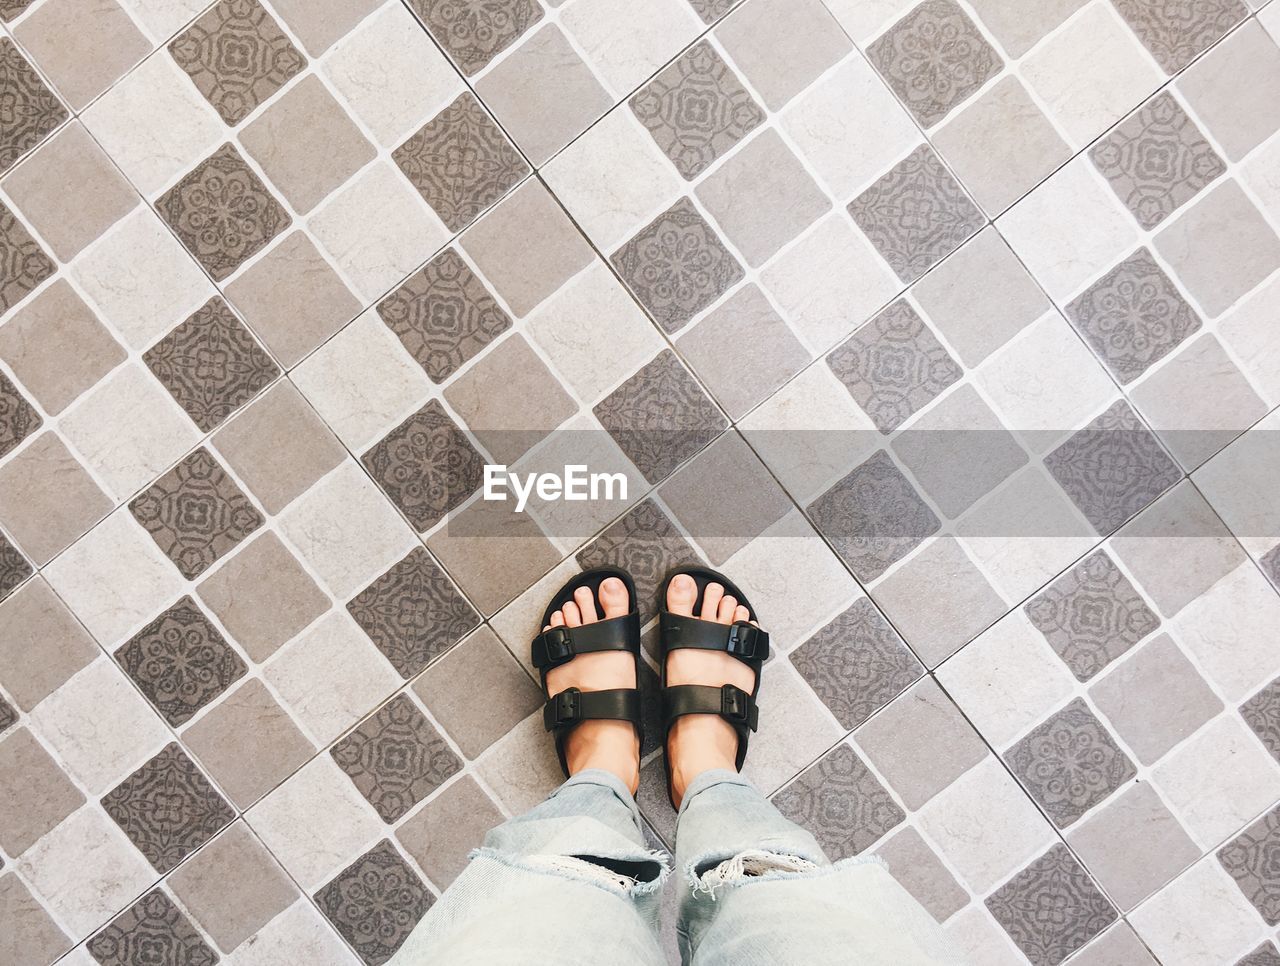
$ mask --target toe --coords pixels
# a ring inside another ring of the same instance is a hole
[[[733,619],[733,623],[748,622],[750,617],[750,611],[745,607],[739,604],[734,611]]]
[[[726,595],[721,599],[714,619],[721,623],[727,624],[732,623],[734,614],[737,608],[737,600],[732,596]]]
[[[563,614],[559,609],[558,611],[553,612],[550,618],[550,626],[555,627],[564,626],[565,622]]]
[[[614,577],[604,579],[599,588],[599,596],[605,618],[609,619],[624,616],[630,611],[630,604],[629,597],[625,583],[621,579]]]
[[[570,627],[574,627],[581,626],[582,622],[581,614],[576,603],[572,601],[568,601],[562,606],[562,610],[565,624]]]
[[[713,621],[717,619],[717,614],[720,603],[724,596],[724,588],[720,583],[713,582],[706,584],[700,615],[701,619]]]
[[[573,596],[579,611],[582,623],[587,624],[598,621],[595,598],[591,588],[583,586],[576,589]]]
[[[693,608],[697,595],[697,586],[693,578],[687,574],[680,574],[673,578],[669,585],[667,593],[667,607],[671,612],[687,616],[692,616]]]

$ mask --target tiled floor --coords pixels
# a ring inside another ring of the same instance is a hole
[[[218,0],[4,0],[0,14],[0,964],[383,964],[458,871],[486,828],[535,802],[559,781],[525,647],[549,590],[584,565],[624,562],[648,597],[670,564],[704,558],[742,583],[777,640],[748,773],[835,856],[878,853],[977,964],[1280,964],[1280,3],[1185,0]],[[580,463],[630,479],[627,501],[534,502],[524,515],[477,498],[485,462],[532,471]],[[648,743],[641,800],[655,837],[671,840],[660,753]]]

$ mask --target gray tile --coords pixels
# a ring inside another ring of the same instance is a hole
[[[12,107],[0,123],[0,171],[9,169],[28,151],[40,143],[68,117],[67,111],[13,42],[7,36],[0,40],[0,71]]]
[[[1257,20],[1248,21],[1179,77],[1176,87],[1231,161],[1239,161],[1251,150],[1271,136],[1280,124],[1280,52],[1275,41]],[[1241,6],[1238,0],[1212,0],[1203,7],[1209,11],[1226,8],[1234,20]]]
[[[1122,921],[1107,930],[1071,959],[1071,966],[1160,966],[1130,926]]]
[[[466,868],[470,851],[481,846],[488,831],[503,822],[504,818],[497,806],[470,776],[465,776],[449,786],[403,823],[396,831],[396,837],[404,848],[417,862],[435,885],[444,889]]]
[[[1154,363],[1168,354],[1202,325],[1198,314],[1185,300],[1146,248],[1142,248],[1116,266],[1066,307],[1066,314],[1085,340],[1121,383],[1131,383]]]
[[[873,580],[940,528],[940,522],[885,451],[881,450],[853,470],[808,506],[807,511],[819,531],[831,541],[837,552],[861,580]]]
[[[1236,966],[1280,966],[1280,952],[1273,941],[1266,941],[1244,957],[1237,961]]]
[[[22,301],[37,287],[56,272],[56,264],[9,209],[0,203],[0,255],[4,256],[0,268],[0,312],[5,312]],[[0,58],[7,48],[12,48],[12,43],[5,39],[4,44],[0,44]],[[0,433],[0,453],[5,449],[4,433]]]
[[[18,857],[85,802],[84,796],[27,728],[19,728],[0,737],[0,845],[9,856]]]
[[[71,947],[72,941],[53,920],[15,872],[0,876],[0,917],[6,924],[5,932],[0,937],[0,961],[16,964],[53,962]]]
[[[335,928],[347,941],[367,966],[380,966],[392,958],[434,902],[434,898],[417,875],[388,840],[383,840],[345,869],[315,894],[316,903]]]
[[[18,711],[13,707],[0,695],[0,733],[2,733],[18,722]]]
[[[1024,868],[985,901],[989,911],[1033,966],[1055,966],[1091,940],[1117,919],[1116,911],[1064,844],[1056,844],[1047,852]],[[1045,915],[1046,909],[1071,910],[1071,915]]]
[[[0,459],[5,456],[42,425],[43,419],[35,408],[4,373],[0,371]]]
[[[1217,851],[1217,856],[1222,866],[1234,880],[1246,898],[1256,909],[1268,926],[1280,925],[1280,823],[1280,807],[1268,812]]]
[[[972,7],[1010,57],[1019,58],[1051,31],[1064,22],[1088,0],[1023,0],[1013,5],[1003,0],[970,0]]]
[[[102,653],[99,647],[42,577],[29,582],[0,605],[0,684],[21,709],[29,711]]]
[[[1249,9],[1239,0],[1199,0],[1193,3],[1182,0],[1115,0],[1116,7],[1165,71],[1170,74],[1176,73],[1223,36],[1229,29],[1247,16]]]
[[[421,18],[429,31],[467,76],[475,75],[545,15],[537,0],[493,0],[489,2],[459,4],[442,0],[410,0],[409,5]]]
[[[219,957],[204,940],[188,918],[173,902],[164,890],[157,888],[148,893],[119,915],[89,940],[85,947],[96,962],[105,966],[131,966],[136,963],[149,961],[166,966],[193,966],[216,963]]]
[[[712,24],[734,7],[738,0],[689,0],[690,4],[706,24]]]
[[[1240,708],[1240,714],[1276,760],[1280,763],[1280,679],[1276,679],[1250,698]]]
[[[966,889],[959,884],[934,851],[913,827],[906,827],[890,836],[875,853],[887,863],[891,874],[940,924],[969,903],[970,896]]]
[[[1259,559],[1259,565],[1273,585],[1280,589],[1280,545],[1276,545]]]
[[[1134,765],[1082,699],[1076,698],[1016,743],[1004,755],[1007,764],[1059,829],[1069,827],[1089,810],[1126,784],[1137,774]]]
[[[1104,550],[1098,550],[1057,579],[1025,605],[1025,614],[1079,681],[1089,681],[1117,658],[1159,627],[1160,620]]]
[[[7,539],[4,535],[0,533],[0,601],[5,598],[33,573],[32,567],[17,549]]]

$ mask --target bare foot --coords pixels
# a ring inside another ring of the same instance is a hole
[[[733,727],[717,714],[683,715],[674,722],[668,735],[666,750],[671,766],[673,799],[678,807],[689,784],[704,771],[717,768],[735,770],[739,738]],[[666,658],[667,685],[693,684],[717,686],[731,684],[750,694],[755,686],[755,673],[750,667],[727,653],[690,648],[672,650]],[[749,611],[731,596],[726,596],[724,587],[717,582],[706,585],[702,607],[696,616],[704,620],[727,624],[749,620]],[[675,613],[692,617],[697,594],[697,584],[691,576],[682,573],[669,582],[666,606]]]
[[[617,720],[586,720],[577,725],[569,734],[565,746],[567,764],[571,775],[587,769],[598,768],[612,772],[623,781],[634,795],[638,787],[640,747],[637,731],[629,722]],[[637,687],[634,656],[627,652],[614,651],[577,655],[567,663],[549,671],[546,680],[549,697],[574,686],[584,692]],[[630,610],[630,602],[625,583],[616,577],[609,577],[600,584],[598,602],[589,587],[579,587],[574,594],[574,599],[552,614],[549,624],[543,630],[558,626],[576,627],[603,619],[625,616]]]

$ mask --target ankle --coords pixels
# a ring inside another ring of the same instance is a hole
[[[673,723],[668,737],[667,753],[670,757],[673,796],[677,804],[681,802],[688,787],[703,773],[718,769],[735,771],[738,741],[737,734],[727,722],[715,715],[687,715]]]
[[[569,774],[574,775],[589,769],[605,770],[617,776],[634,796],[639,786],[639,741],[633,728],[628,722],[609,720],[588,720],[578,725],[569,736],[565,748]]]

